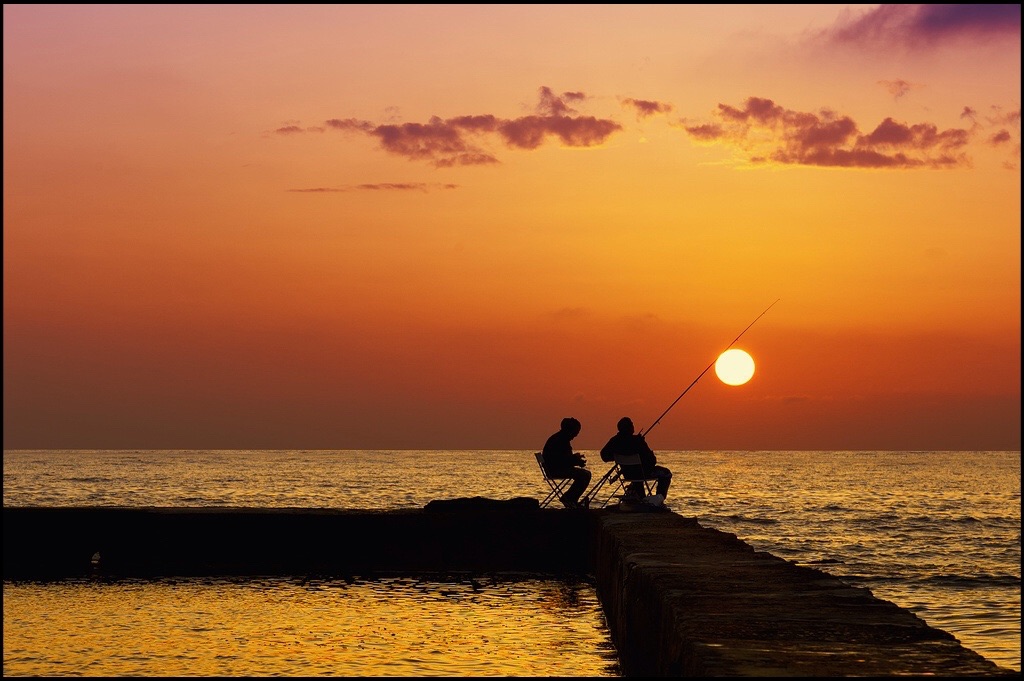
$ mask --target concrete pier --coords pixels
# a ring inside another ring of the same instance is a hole
[[[669,513],[649,514],[608,514],[600,518],[594,569],[600,596],[624,669],[637,676],[925,676],[1018,675],[992,663],[962,646],[952,635],[929,626],[910,611],[873,596],[868,589],[851,587],[820,570],[799,566],[765,552],[758,552],[734,535],[701,527],[695,520]]]
[[[916,615],[824,573],[757,551],[733,535],[700,526],[696,520],[671,513],[626,513],[611,509],[587,511],[540,510],[535,499],[492,500],[477,498],[434,502],[421,510],[376,512],[309,509],[169,508],[4,508],[4,579],[47,579],[94,575],[107,577],[290,574],[371,577],[376,574],[404,574],[513,572],[593,574],[625,676],[1017,676],[961,646],[952,635],[925,625]]]

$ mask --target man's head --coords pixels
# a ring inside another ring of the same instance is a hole
[[[619,420],[617,424],[617,428],[620,433],[633,434],[634,432],[634,425],[632,421],[629,417],[624,417]]]
[[[572,417],[567,417],[561,420],[561,431],[568,433],[572,437],[578,435],[581,429],[581,425],[580,421]]]

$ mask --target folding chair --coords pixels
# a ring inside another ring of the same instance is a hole
[[[553,478],[549,476],[544,466],[544,458],[542,452],[536,452],[535,456],[542,473],[543,478],[550,490],[548,494],[540,504],[540,508],[544,508],[564,493],[573,482],[573,478]]]
[[[657,478],[651,477],[645,472],[643,478],[627,478],[622,470],[624,466],[641,465],[641,460],[638,454],[630,455],[616,455],[614,463],[607,473],[586,494],[591,508],[605,508],[612,498],[617,498],[621,499],[626,496],[628,486],[635,482],[641,483],[646,496],[651,496],[656,492]],[[611,486],[612,492],[607,495],[602,503],[594,504],[602,487],[607,484]]]

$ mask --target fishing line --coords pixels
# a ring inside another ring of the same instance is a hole
[[[641,437],[646,436],[690,389],[712,368],[717,361],[717,356],[691,383],[647,429],[640,432]],[[730,348],[765,314],[781,299],[777,299],[770,305],[738,334],[736,338],[722,351],[723,353]]]

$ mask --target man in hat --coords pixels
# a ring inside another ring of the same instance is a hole
[[[657,482],[656,495],[660,496],[659,502],[663,502],[667,495],[673,473],[665,467],[657,465],[656,455],[646,442],[643,435],[635,434],[634,424],[629,417],[624,417],[617,422],[617,431],[601,450],[601,459],[607,462],[615,460],[617,456],[629,456],[638,455],[640,463],[622,466],[622,472],[627,480],[633,480],[626,489],[629,495],[642,499],[644,495],[644,488],[642,480],[656,478]]]

